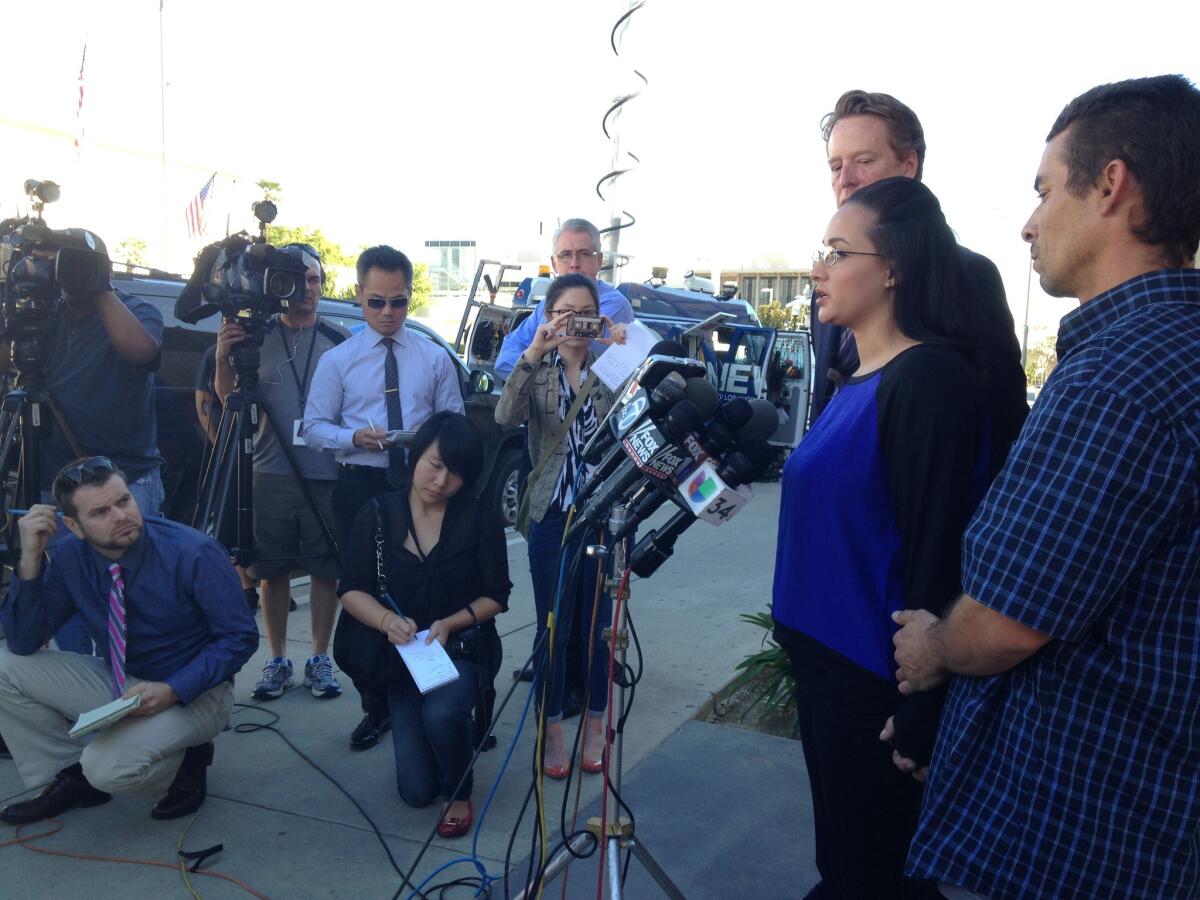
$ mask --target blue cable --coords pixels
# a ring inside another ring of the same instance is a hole
[[[481,884],[474,896],[481,896],[490,884],[500,881],[504,876],[490,876],[478,855],[478,838],[488,811],[514,753],[528,716],[534,694],[535,686],[531,684],[519,722],[501,767],[494,781],[475,827],[472,843],[471,855],[451,859],[437,868],[419,884],[413,890],[406,900],[414,900],[431,880],[450,867],[461,864],[472,864],[481,877]],[[565,582],[568,556],[565,552],[565,544],[560,550],[560,568],[554,607],[554,615],[556,620]]]

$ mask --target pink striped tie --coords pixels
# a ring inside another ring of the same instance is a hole
[[[109,638],[109,657],[112,670],[113,692],[114,699],[121,697],[124,691],[126,679],[125,670],[126,648],[126,621],[124,597],[124,585],[121,575],[121,567],[114,562],[108,568],[113,580],[109,595],[108,634]]]

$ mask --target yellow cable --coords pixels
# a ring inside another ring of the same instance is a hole
[[[192,886],[188,873],[186,860],[180,855],[186,835],[198,817],[198,811],[191,818],[181,833],[177,842],[177,858],[179,861],[179,867],[184,886],[191,896],[196,900],[201,900],[201,896]]]

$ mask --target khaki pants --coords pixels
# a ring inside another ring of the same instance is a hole
[[[129,716],[114,725],[77,740],[67,735],[79,715],[112,700],[111,673],[108,662],[93,656],[44,649],[24,657],[0,649],[0,728],[26,787],[33,788],[49,782],[59,771],[79,761],[90,785],[109,793],[136,791],[151,794],[163,794],[173,781],[186,749],[212,740],[229,721],[233,699],[232,683],[226,682],[200,695],[187,705],[177,704],[149,717]],[[140,682],[130,677],[127,687]]]

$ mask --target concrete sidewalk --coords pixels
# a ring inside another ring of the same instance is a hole
[[[719,529],[698,524],[680,539],[675,556],[650,580],[634,581],[631,610],[645,655],[645,677],[639,686],[625,741],[626,794],[637,816],[645,801],[644,838],[673,876],[674,839],[659,831],[658,803],[688,823],[712,816],[727,821],[689,830],[697,852],[724,859],[733,833],[758,843],[753,825],[766,803],[793,797],[768,818],[770,829],[794,847],[806,846],[807,787],[795,777],[802,768],[798,744],[705,725],[698,734],[714,733],[703,752],[693,736],[700,724],[679,728],[732,677],[735,663],[758,648],[762,634],[736,621],[739,613],[763,609],[768,601],[774,561],[778,485],[755,485],[756,499],[731,525]],[[248,698],[266,656],[265,643],[237,680],[234,729],[221,734],[209,780],[210,797],[187,833],[183,848],[193,850],[223,842],[224,850],[201,869],[224,872],[270,897],[390,897],[401,883],[367,818],[373,821],[402,871],[408,869],[436,824],[437,808],[407,808],[396,795],[392,747],[387,739],[368,752],[350,752],[346,738],[362,714],[350,683],[341,699],[317,700],[301,687],[272,702],[255,705]],[[187,896],[178,870],[43,855],[12,845],[0,848],[0,895],[7,897],[102,897]],[[60,833],[32,842],[35,847],[68,853],[127,857],[175,865],[176,846],[188,821],[156,822],[147,817],[153,799],[124,795],[99,808],[66,813]],[[497,786],[490,811],[478,835],[478,857],[490,875],[500,876],[509,839],[530,782],[533,736],[528,727],[517,738],[511,768]],[[524,542],[513,535],[509,550],[514,591],[510,611],[499,620],[506,657],[496,684],[502,700],[532,644],[534,618]],[[529,689],[522,684],[497,720],[498,749],[483,754],[476,768],[474,802],[477,818],[513,741]],[[471,837],[455,840],[434,839],[413,877],[419,883],[443,863],[471,852]],[[310,651],[306,597],[297,592],[300,609],[290,615],[289,642],[298,671]],[[211,877],[192,876],[193,887],[205,897],[248,896],[239,886]],[[762,864],[739,851],[724,862],[729,879],[750,878]],[[10,761],[0,761],[0,799],[20,793],[23,788]],[[718,883],[709,874],[694,882],[681,878],[688,896],[729,896],[704,889]],[[513,850],[513,860],[527,856],[531,823],[528,813]],[[599,794],[600,777],[584,777],[584,807]],[[547,809],[558,810],[563,785],[547,782]],[[699,766],[696,755],[719,753],[734,765]],[[712,801],[737,784],[764,792]],[[434,881],[475,874],[471,865],[459,865]],[[745,740],[767,741],[770,750],[730,749]],[[324,775],[284,742],[281,733],[324,771]],[[657,896],[653,887],[646,893],[632,881],[629,896]],[[14,836],[16,829],[0,825],[0,844]],[[703,871],[681,857],[678,871]],[[692,779],[687,785],[666,778],[667,771]],[[278,715],[277,733],[252,726],[271,723]],[[801,873],[794,851],[786,864]],[[25,835],[47,830],[37,825],[24,828]],[[680,799],[690,797],[701,805],[692,809]]]

